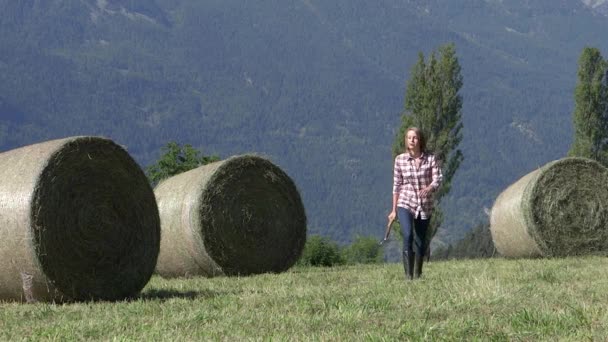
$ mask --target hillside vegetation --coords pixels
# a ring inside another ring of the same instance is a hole
[[[451,242],[487,218],[483,212],[506,185],[548,161],[565,155],[572,138],[572,113],[577,58],[583,46],[594,46],[608,52],[608,18],[578,0],[507,1],[461,0],[457,1],[381,0],[372,3],[359,0],[212,1],[178,0],[80,0],[16,1],[2,0],[0,10],[0,150],[70,135],[104,135],[126,146],[143,167],[153,163],[168,140],[188,144],[221,157],[248,152],[262,153],[284,168],[300,188],[309,218],[310,232],[326,235],[344,244],[358,234],[380,236],[389,210],[392,172],[391,147],[401,115],[406,79],[419,51],[426,52],[448,42],[454,42],[463,74],[463,153],[465,158],[456,176],[450,196],[443,201],[446,219],[437,241]]]

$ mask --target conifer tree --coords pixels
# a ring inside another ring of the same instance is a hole
[[[607,80],[608,62],[604,60],[599,50],[595,48],[585,47],[579,58],[578,79],[574,94],[575,102],[575,107],[573,115],[574,125],[574,140],[569,152],[569,156],[577,156],[590,158],[598,161],[608,167],[608,87]]]
[[[443,181],[435,196],[437,203],[450,191],[452,178],[463,159],[463,155],[458,146],[462,139],[461,130],[463,126],[461,121],[462,97],[458,94],[463,84],[460,65],[456,56],[455,45],[447,44],[432,52],[426,62],[424,55],[420,52],[417,62],[412,69],[410,78],[407,83],[401,126],[396,136],[393,148],[393,157],[405,151],[404,137],[407,128],[414,126],[422,130],[427,140],[427,149],[440,160],[443,176]],[[433,211],[429,232],[429,238],[433,236],[443,220],[443,213],[437,205]]]

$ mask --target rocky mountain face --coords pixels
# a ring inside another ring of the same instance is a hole
[[[603,15],[608,15],[608,1],[606,0],[581,0],[584,4],[598,13],[602,14]]]

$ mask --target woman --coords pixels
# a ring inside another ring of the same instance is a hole
[[[426,151],[426,142],[421,130],[415,127],[410,127],[406,132],[405,140],[406,152],[397,156],[394,165],[394,176],[392,210],[388,217],[389,223],[385,236],[387,240],[390,232],[390,223],[398,217],[402,230],[404,239],[403,252],[403,261],[407,279],[419,278],[422,272],[423,259],[427,246],[426,235],[433,207],[433,194],[441,184],[442,175],[439,163],[434,155]]]

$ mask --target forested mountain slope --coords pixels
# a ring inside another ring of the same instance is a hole
[[[487,218],[484,211],[504,187],[545,162],[565,155],[573,136],[571,118],[578,55],[584,46],[596,46],[608,55],[608,18],[602,15],[603,4],[574,0],[504,1],[340,0],[266,0],[262,1],[208,0],[32,0],[0,2],[0,150],[49,139],[80,134],[104,135],[126,146],[143,167],[158,158],[159,148],[172,139],[223,156],[254,151],[268,156],[289,173],[301,190],[309,218],[310,233],[320,233],[344,242],[359,234],[380,236],[390,204],[392,173],[391,148],[401,113],[406,79],[419,51],[426,53],[444,43],[455,43],[463,74],[464,161],[457,174],[451,195],[443,202],[447,218],[438,240],[451,241]]]

